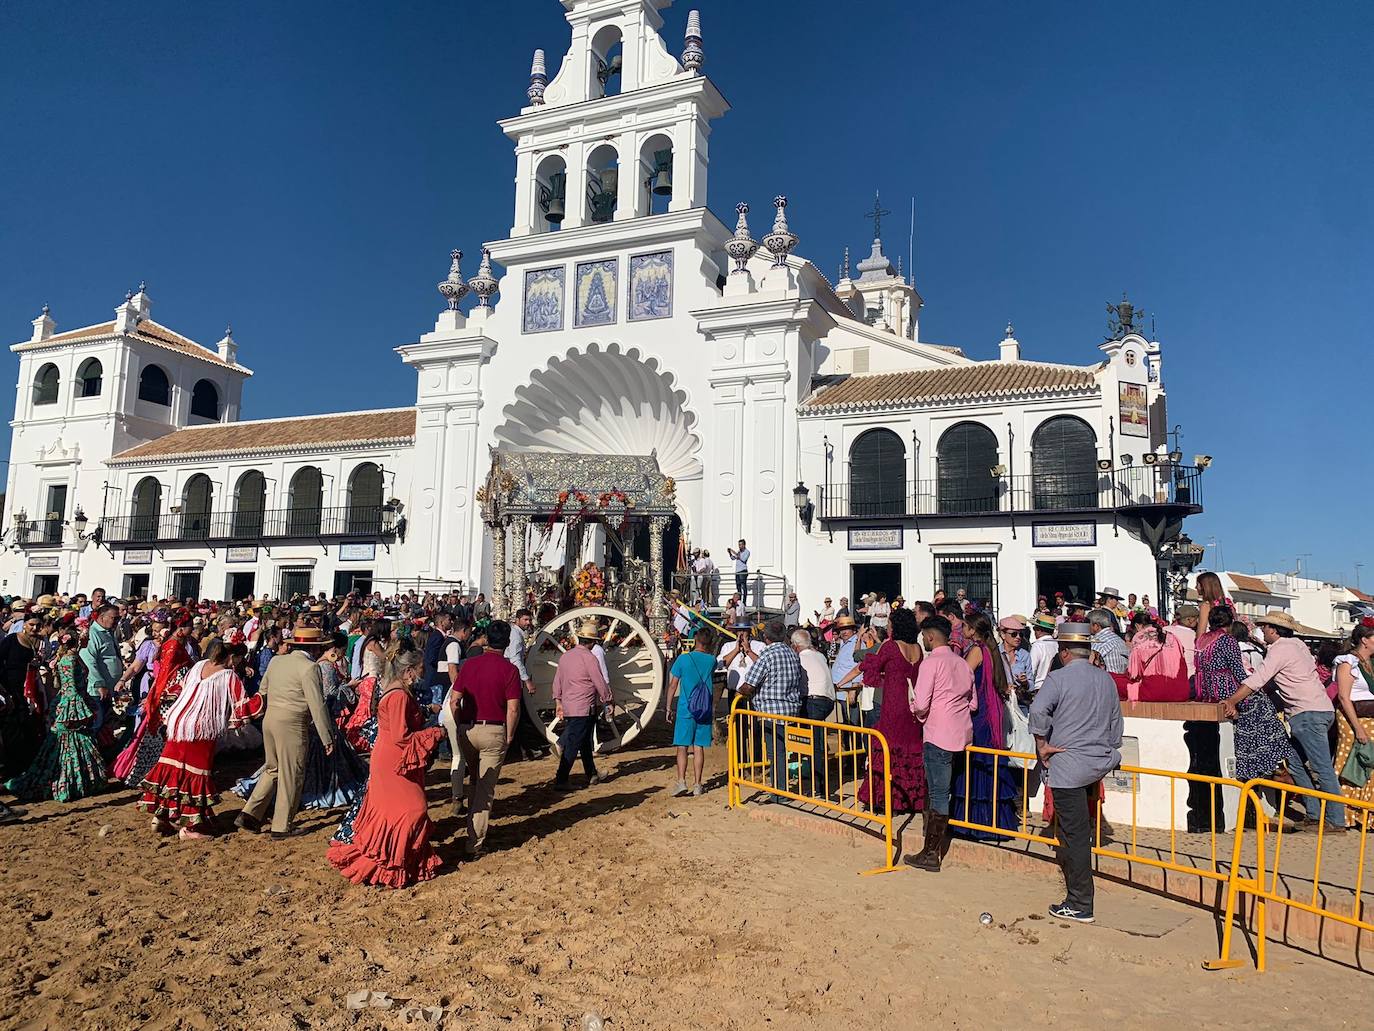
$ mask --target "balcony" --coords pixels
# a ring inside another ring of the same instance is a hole
[[[334,508],[257,510],[198,513],[187,512],[102,518],[100,522],[101,541],[106,544],[155,544],[185,542],[257,542],[292,539],[318,539],[336,537],[378,538],[396,535],[398,528],[398,514],[383,507],[346,506]]]
[[[958,517],[1047,513],[1115,511],[1125,515],[1167,515],[1177,517],[1202,512],[1200,484],[1201,468],[1160,464],[1125,467],[1088,476],[1035,476],[1027,474],[948,482],[930,480],[852,485],[848,483],[830,484],[820,488],[819,518],[821,522],[924,517]]]
[[[15,543],[22,547],[32,548],[57,547],[63,544],[65,521],[59,517],[35,520],[16,520],[14,525],[15,531]]]

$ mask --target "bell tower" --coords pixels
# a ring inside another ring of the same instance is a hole
[[[562,0],[572,39],[555,76],[549,80],[544,50],[535,50],[527,93],[529,102],[519,115],[499,123],[516,145],[517,173],[512,238],[705,207],[710,121],[728,110],[728,104],[700,70],[705,59],[699,14],[690,11],[681,60],[670,54],[659,33],[670,0]]]

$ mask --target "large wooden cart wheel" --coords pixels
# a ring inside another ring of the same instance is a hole
[[[557,719],[552,687],[558,660],[565,651],[575,645],[576,632],[581,622],[592,617],[600,622],[610,688],[614,701],[613,734],[605,735],[600,724],[593,735],[597,753],[609,753],[632,741],[657,713],[665,682],[664,660],[657,644],[645,626],[621,610],[596,605],[566,610],[534,634],[527,648],[526,665],[535,689],[532,695],[525,694],[526,709],[551,743],[558,741],[562,722]]]

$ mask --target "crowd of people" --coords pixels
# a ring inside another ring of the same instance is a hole
[[[1357,626],[1344,644],[1314,655],[1291,616],[1277,609],[1250,621],[1240,618],[1215,574],[1203,573],[1198,580],[1198,603],[1180,604],[1167,624],[1147,598],[1105,588],[1091,604],[1075,598],[1041,597],[1033,613],[995,618],[961,591],[911,603],[876,592],[835,606],[829,596],[803,625],[794,594],[781,618],[758,629],[745,617],[738,593],[725,604],[728,638],[722,646],[697,631],[691,665],[676,664],[669,705],[679,751],[677,792],[687,791],[688,749],[695,750],[694,788],[702,783],[704,724],[687,717],[685,698],[704,674],[709,654],[724,675],[726,709],[736,693],[744,695],[750,710],[766,715],[835,720],[880,731],[886,748],[872,737],[868,767],[890,770],[892,811],[925,814],[925,847],[907,862],[936,871],[950,839],[950,815],[985,828],[1020,830],[1022,777],[1014,759],[967,748],[1014,750],[1039,761],[1045,793],[1043,814],[1063,838],[1069,895],[1056,911],[1073,919],[1091,919],[1090,836],[1101,825],[1102,779],[1120,763],[1121,703],[1210,701],[1233,726],[1237,779],[1270,779],[1365,801],[1374,800],[1374,619]],[[787,762],[782,723],[762,720],[758,736],[774,789],[793,794],[824,790]],[[1183,722],[1192,773],[1220,776],[1220,722],[1214,718]],[[1189,790],[1186,830],[1199,833],[1226,829],[1218,790],[1194,781]],[[1340,833],[1356,820],[1342,805],[1303,795],[1306,815],[1287,824],[1293,831],[1323,819],[1329,832]],[[691,607],[675,597],[675,629],[688,638],[701,620]],[[868,777],[857,792],[861,804],[882,808],[883,798],[870,798]],[[996,838],[995,832],[961,829],[953,833]]]
[[[423,779],[443,747],[450,749],[453,808],[463,826],[462,850],[470,858],[483,850],[501,766],[509,757],[547,757],[551,748],[520,702],[533,687],[524,659],[533,616],[522,609],[511,622],[493,619],[484,596],[319,597],[239,602],[117,600],[98,589],[86,594],[7,599],[0,646],[0,755],[4,789],[19,802],[69,801],[120,789],[149,817],[150,832],[194,842],[229,830],[217,817],[216,758],[227,752],[262,755],[261,767],[230,788],[246,800],[233,823],[241,831],[279,839],[295,835],[301,808],[339,810],[341,819],[328,847],[328,861],[353,882],[398,887],[431,877],[438,866]],[[560,761],[554,786],[568,789],[570,764],[580,754],[594,783],[586,705],[569,665],[554,682],[557,705],[572,738]],[[593,694],[602,702],[610,700],[602,655]],[[23,811],[0,801],[0,823],[20,820]]]
[[[510,758],[546,758],[551,748],[522,701],[534,688],[525,660],[534,614],[521,608],[510,622],[494,619],[484,596],[404,594],[234,602],[116,600],[99,589],[83,594],[9,599],[0,642],[0,751],[4,788],[18,800],[68,802],[111,789],[128,790],[154,832],[193,841],[227,830],[217,821],[216,755],[262,751],[261,767],[231,788],[246,800],[235,822],[242,831],[290,837],[302,807],[342,812],[327,858],[350,881],[396,887],[432,876],[437,865],[423,781],[439,752],[449,752],[452,802],[468,857],[484,848],[500,770]],[[1077,599],[1041,598],[1032,614],[996,617],[961,592],[909,603],[902,596],[828,599],[804,622],[794,593],[778,618],[759,624],[746,613],[742,589],[726,602],[722,626],[674,593],[667,645],[672,654],[665,708],[677,752],[675,796],[705,793],[707,752],[737,695],[763,715],[831,720],[882,732],[867,758],[870,768],[890,768],[893,812],[925,812],[925,843],[910,864],[937,872],[952,833],[975,835],[1021,827],[1021,760],[968,748],[1007,749],[1040,759],[1045,813],[1065,841],[1068,890],[1060,915],[1091,919],[1091,879],[1085,873],[1105,775],[1119,763],[1121,702],[1204,700],[1233,720],[1237,778],[1272,778],[1366,801],[1374,798],[1374,621],[1358,626],[1344,646],[1313,655],[1286,612],[1241,621],[1214,574],[1200,576],[1198,604],[1181,604],[1167,625],[1148,602],[1106,588],[1091,605]],[[568,791],[579,760],[587,784],[598,783],[593,734],[612,714],[603,625],[590,619],[577,625],[557,664],[552,697],[561,730],[552,787]],[[780,721],[764,721],[758,744],[775,788],[828,792],[822,769],[791,768]],[[1220,775],[1218,721],[1185,722],[1191,772]],[[1205,785],[1192,785],[1188,830],[1223,829],[1217,795]],[[1322,818],[1337,833],[1355,818],[1341,806],[1307,798],[1307,822]],[[862,779],[858,799],[874,809],[888,804]],[[986,830],[950,829],[951,813]],[[0,801],[0,822],[18,818],[18,811]],[[731,558],[747,565],[744,541]]]

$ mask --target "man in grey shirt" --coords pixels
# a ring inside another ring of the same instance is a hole
[[[514,619],[510,625],[511,632],[510,643],[503,654],[515,667],[528,699],[535,691],[526,663],[527,639],[532,629],[533,617],[530,609],[522,608],[516,611]],[[509,744],[508,757],[529,759],[546,757],[549,753],[550,747],[545,737],[534,724],[526,705],[522,704],[515,737]]]
[[[1108,673],[1090,662],[1093,640],[1089,624],[1061,623],[1057,635],[1062,668],[1050,673],[1030,706],[1029,725],[1042,764],[1045,783],[1052,789],[1061,845],[1061,860],[1067,888],[1065,901],[1048,908],[1052,916],[1084,923],[1093,922],[1094,889],[1091,866],[1093,831],[1091,814],[1098,797],[1098,782],[1120,764],[1123,723],[1116,685]]]

